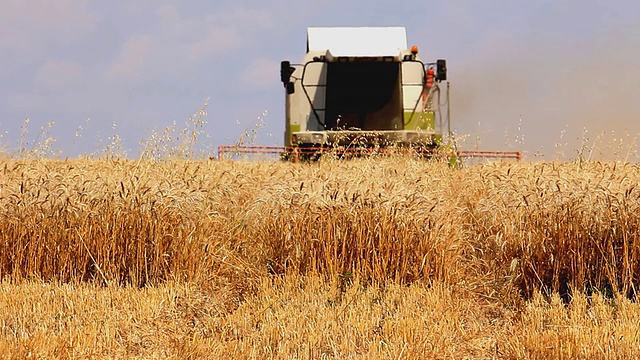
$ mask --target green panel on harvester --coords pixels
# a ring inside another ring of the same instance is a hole
[[[421,112],[416,111],[411,117],[412,112],[404,112],[404,130],[414,130],[418,129],[428,131],[435,131],[435,114],[433,111]]]

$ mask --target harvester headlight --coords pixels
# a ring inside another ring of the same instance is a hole
[[[313,141],[316,143],[324,143],[324,136],[321,134],[314,134],[313,137]]]

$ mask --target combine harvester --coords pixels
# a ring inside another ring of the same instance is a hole
[[[253,146],[221,145],[218,149],[218,159],[224,159],[226,154],[278,154],[283,160],[295,161],[316,159],[325,153],[345,157],[404,152],[424,157],[441,156],[454,163],[463,158],[482,158],[521,159],[521,152],[514,151],[457,150],[451,134],[450,107],[450,86],[447,77],[446,60],[424,63],[418,55],[418,46],[408,48],[405,27],[328,27],[307,29],[307,52],[301,64],[281,63],[281,80],[286,91],[286,126],[283,146]]]

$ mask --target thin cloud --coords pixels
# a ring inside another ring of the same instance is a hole
[[[126,41],[122,47],[120,54],[111,67],[108,73],[111,77],[120,78],[128,78],[138,73],[143,69],[145,64],[150,58],[153,46],[153,38],[149,35],[136,35]]]
[[[35,75],[34,80],[35,86],[41,89],[58,89],[66,87],[81,80],[82,70],[80,65],[74,62],[63,60],[47,60],[40,68]]]
[[[194,61],[199,61],[215,55],[222,54],[230,50],[238,48],[242,45],[242,39],[234,28],[214,27],[209,28],[205,37],[196,41],[189,46],[188,47],[187,54],[190,59]]]
[[[98,14],[89,8],[89,1],[79,0],[59,0],[54,2],[46,0],[31,0],[27,2],[20,0],[3,0],[0,13],[0,21],[2,25],[3,33],[0,39],[0,50],[11,50],[24,52],[29,51],[40,50],[52,42],[61,43],[69,43],[86,37],[94,31],[100,18]]]
[[[239,48],[256,44],[256,39],[260,33],[272,27],[272,15],[269,10],[258,8],[235,8],[198,18],[185,17],[181,15],[177,8],[171,5],[164,5],[155,10],[163,31],[163,37],[172,41],[178,54],[184,55],[191,61],[204,61],[210,58],[218,56]]]
[[[281,85],[277,83],[280,65],[279,61],[267,58],[258,58],[249,64],[241,75],[240,77],[246,88],[262,90],[274,87],[274,85]]]

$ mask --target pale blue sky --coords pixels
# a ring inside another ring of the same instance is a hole
[[[304,52],[307,26],[406,26],[410,44],[417,44],[426,59],[447,58],[452,87],[453,127],[460,135],[468,134],[466,145],[490,149],[519,148],[531,152],[541,149],[549,158],[557,152],[556,142],[568,142],[574,147],[586,126],[592,139],[605,130],[611,139],[630,141],[640,132],[640,2],[619,0],[511,1],[506,0],[466,1],[254,1],[160,1],[0,0],[0,147],[16,148],[24,118],[31,118],[27,140],[34,141],[41,127],[55,120],[51,133],[57,140],[55,146],[69,156],[96,151],[114,132],[120,136],[130,156],[137,156],[140,140],[148,137],[151,129],[160,130],[176,121],[180,125],[210,97],[206,129],[212,136],[207,141],[210,146],[233,142],[267,110],[257,141],[274,146],[283,143],[283,89],[279,81],[279,60],[299,61]],[[73,136],[81,125],[81,138]]]

